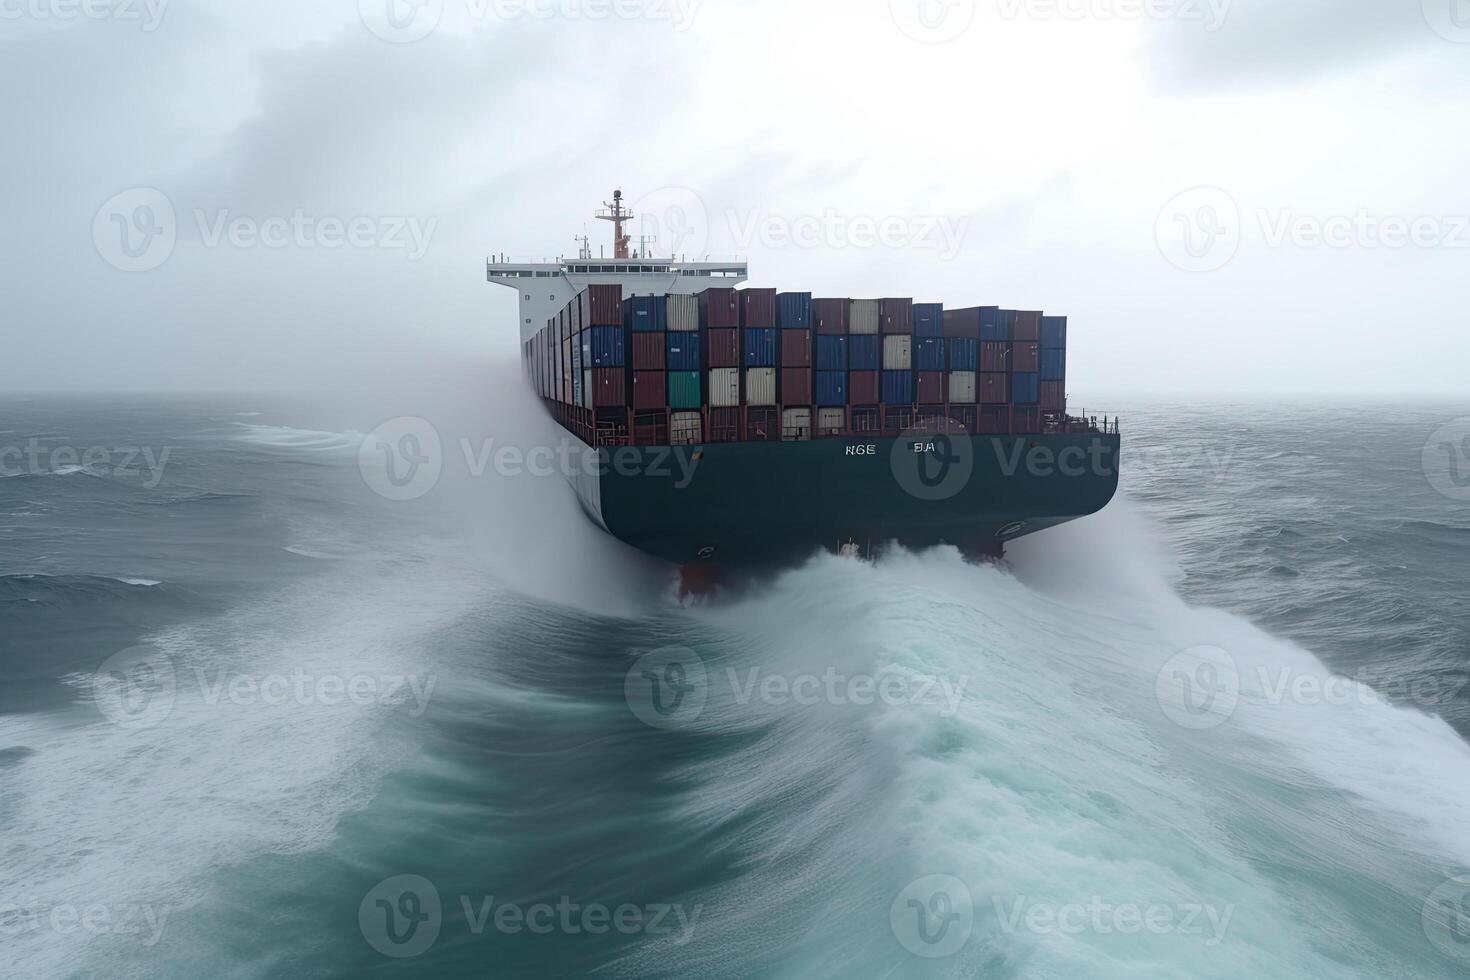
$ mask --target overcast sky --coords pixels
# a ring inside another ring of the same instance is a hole
[[[839,296],[909,295],[954,306],[992,304],[1071,315],[1070,391],[1309,394],[1465,394],[1470,273],[1470,2],[1454,0],[446,0],[0,0],[0,343],[0,383],[11,389],[232,389],[338,385],[424,356],[476,360],[514,356],[517,332],[515,293],[484,283],[484,256],[570,254],[584,228],[599,249],[610,237],[590,214],[620,185],[667,252],[748,256],[753,283]]]

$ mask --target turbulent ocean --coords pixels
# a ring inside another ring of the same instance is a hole
[[[514,465],[514,455],[556,438],[507,368],[484,391],[363,400],[268,397],[0,398],[0,976],[23,978],[535,977],[1446,978],[1470,974],[1470,518],[1454,453],[1431,436],[1470,405],[1121,402],[1124,488],[1103,514],[1016,543],[1003,566],[967,565],[954,550],[888,551],[872,564],[827,556],[718,600],[681,604],[666,570],[589,527],[564,479]],[[435,470],[427,490],[370,478],[375,428],[401,415]]]

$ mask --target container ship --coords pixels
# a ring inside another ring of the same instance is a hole
[[[904,298],[851,299],[739,286],[749,278],[746,263],[653,258],[625,232],[634,216],[618,191],[596,216],[613,224],[613,257],[593,257],[585,235],[577,258],[521,263],[500,255],[487,260],[487,279],[520,293],[521,339],[526,377],[556,422],[599,461],[570,478],[588,518],[624,543],[680,566],[686,591],[704,590],[733,570],[771,568],[804,560],[820,548],[863,557],[887,541],[918,548],[948,542],[975,559],[1000,559],[1007,542],[1098,511],[1111,500],[1118,482],[1119,423],[1067,411],[1067,317],[991,306],[956,308]]]

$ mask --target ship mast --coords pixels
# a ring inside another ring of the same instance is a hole
[[[614,259],[628,259],[631,236],[624,233],[624,223],[633,219],[633,212],[623,206],[621,189],[615,189],[612,204],[603,203],[607,210],[597,212],[596,219],[614,222]]]

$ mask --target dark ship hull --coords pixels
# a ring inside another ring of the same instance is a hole
[[[724,443],[699,446],[626,446],[602,449],[602,472],[575,480],[586,513],[612,535],[640,551],[683,566],[709,562],[723,568],[764,568],[799,562],[820,549],[838,551],[845,545],[863,555],[892,540],[911,548],[951,543],[969,555],[999,557],[1006,542],[1102,510],[1117,491],[1119,438],[1116,433],[1078,432],[1017,435],[922,434],[869,439],[851,435],[805,441]]]

